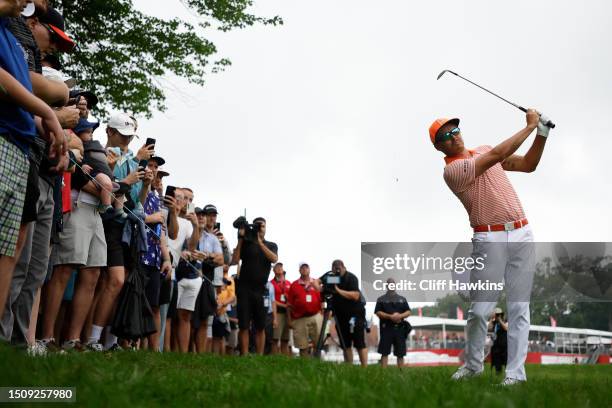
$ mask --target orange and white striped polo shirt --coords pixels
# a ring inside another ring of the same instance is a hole
[[[501,164],[497,163],[478,177],[475,177],[475,157],[491,150],[492,146],[481,146],[470,151],[472,157],[464,159],[445,158],[447,164],[444,170],[444,180],[452,191],[460,200],[468,212],[471,226],[503,224],[507,222],[522,220],[525,216],[521,203]]]

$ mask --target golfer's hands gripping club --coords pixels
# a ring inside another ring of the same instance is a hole
[[[541,113],[534,109],[528,109],[526,117],[527,127],[532,129],[537,128],[537,135],[547,137],[551,128],[549,125],[551,123],[549,118]]]
[[[545,115],[541,113],[538,112],[540,116],[540,118],[537,127],[537,135],[545,137],[548,137],[550,130],[550,129],[555,126],[551,126],[551,122],[549,118]]]
[[[531,129],[532,130],[537,128],[539,123],[540,117],[539,113],[534,109],[528,109],[526,115],[527,128]]]

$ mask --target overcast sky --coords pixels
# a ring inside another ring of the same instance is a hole
[[[165,169],[171,173],[169,184],[194,188],[198,206],[213,202],[219,209],[223,231],[236,244],[231,222],[247,208],[247,217],[264,216],[268,221],[268,239],[279,243],[279,255],[291,280],[298,276],[297,263],[307,259],[315,277],[328,270],[333,259],[342,258],[350,271],[359,274],[361,241],[466,241],[471,238],[468,217],[462,205],[442,181],[443,158],[429,143],[428,126],[438,116],[459,116],[467,147],[499,143],[524,126],[524,114],[451,75],[436,82],[436,75],[447,67],[525,106],[538,108],[557,122],[536,173],[510,175],[538,241],[612,241],[610,158],[612,132],[608,118],[612,110],[612,27],[609,23],[612,7],[609,1],[458,1],[256,0],[255,13],[282,16],[286,24],[280,27],[257,27],[229,33],[211,33],[221,54],[234,62],[225,72],[210,76],[204,89],[175,78],[167,78],[175,90],[169,91],[168,112],[140,122],[139,135],[158,139],[156,151],[167,160]],[[139,1],[134,2],[142,12],[162,17],[176,16],[195,21],[178,0]],[[532,136],[520,151],[524,152],[533,140]]]

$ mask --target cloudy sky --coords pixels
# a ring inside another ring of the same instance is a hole
[[[282,16],[286,24],[280,27],[257,27],[229,33],[211,33],[222,55],[234,63],[225,72],[210,76],[204,89],[171,77],[167,112],[140,124],[139,135],[158,138],[157,152],[167,160],[170,184],[194,188],[197,204],[216,203],[224,232],[235,242],[231,222],[246,209],[249,219],[262,215],[268,220],[268,239],[278,243],[280,256],[291,279],[298,277],[297,263],[307,259],[315,277],[328,270],[332,259],[343,258],[350,271],[359,274],[361,241],[467,241],[471,235],[466,211],[442,181],[443,157],[430,146],[427,130],[432,120],[440,116],[462,117],[462,132],[467,145],[497,144],[524,126],[524,114],[454,77],[435,78],[442,69],[449,68],[525,106],[538,108],[557,122],[536,173],[510,175],[538,241],[612,241],[610,158],[612,132],[607,119],[612,111],[611,80],[612,5],[606,1],[431,1],[427,2],[339,0],[256,0],[255,13]],[[179,16],[193,22],[194,18],[177,0],[157,1],[136,0],[135,5],[144,12],[161,17]],[[533,136],[520,151],[525,152]]]

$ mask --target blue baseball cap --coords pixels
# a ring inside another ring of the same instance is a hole
[[[82,118],[80,118],[78,123],[73,129],[74,133],[78,134],[88,129],[92,129],[92,131],[95,131],[99,126],[99,122],[90,122],[86,119]]]

